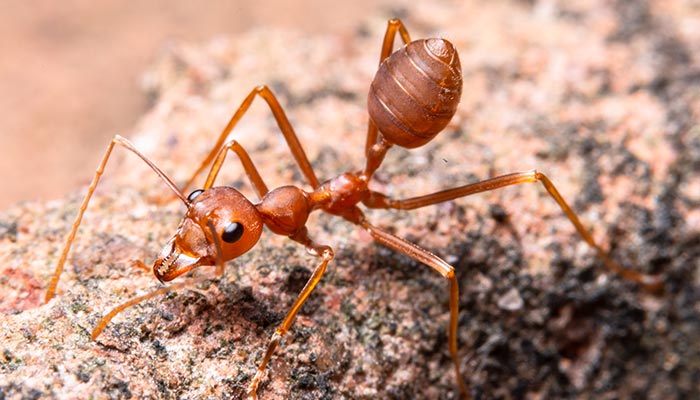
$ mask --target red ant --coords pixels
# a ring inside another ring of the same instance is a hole
[[[368,99],[369,124],[365,149],[366,163],[363,170],[343,173],[323,183],[319,182],[305,153],[279,102],[267,86],[255,87],[245,99],[219,137],[214,147],[181,190],[154,164],[127,140],[118,135],[113,138],[96,172],[70,232],[46,294],[46,302],[53,297],[69,251],[83,215],[115,145],[119,145],[134,153],[152,168],[186,206],[187,210],[175,234],[164,247],[153,265],[153,273],[160,282],[169,281],[200,266],[215,266],[218,275],[223,273],[224,263],[245,253],[258,243],[264,225],[275,234],[286,236],[302,245],[320,261],[290,310],[273,335],[247,391],[249,397],[255,398],[266,367],[282,337],[288,332],[298,311],[321,279],[334,254],[330,246],[313,242],[305,225],[310,212],[319,210],[341,217],[367,231],[375,240],[432,268],[449,282],[449,308],[448,344],[460,391],[466,399],[471,397],[460,373],[457,353],[458,283],[452,266],[434,254],[368,222],[358,204],[375,209],[415,209],[487,191],[524,183],[541,182],[550,196],[556,201],[581,236],[596,252],[607,268],[650,290],[658,290],[662,286],[660,279],[622,268],[599,247],[549,179],[537,170],[512,173],[418,197],[397,200],[368,188],[372,177],[393,144],[409,149],[423,146],[444,129],[456,111],[462,91],[462,72],[457,50],[448,40],[434,38],[412,41],[401,20],[391,19],[385,32],[378,71],[370,87]],[[269,190],[245,149],[236,140],[226,141],[230,133],[248,109],[257,95],[267,102],[298,165],[312,190],[308,191],[291,185]],[[237,155],[260,200],[254,204],[232,187],[215,187],[214,182],[229,150]],[[111,311],[98,323],[91,335],[94,340],[116,314],[132,305],[187,284],[180,283],[134,298]],[[200,173],[213,162],[202,189],[193,191],[187,197],[183,193]],[[397,32],[405,44],[400,50],[392,52]]]

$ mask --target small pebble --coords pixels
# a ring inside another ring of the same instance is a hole
[[[517,289],[512,288],[504,295],[498,300],[497,304],[499,308],[509,311],[514,311],[518,310],[522,308],[524,304],[523,300],[519,293]]]

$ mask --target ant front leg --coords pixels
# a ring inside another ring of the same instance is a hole
[[[220,150],[204,184],[203,190],[211,189],[224,161],[228,151],[233,151],[238,157],[251,183],[261,198],[270,191],[269,190],[247,152],[237,141],[233,140],[224,145]]]
[[[189,204],[188,200],[171,180],[167,177],[165,173],[161,170],[135,147],[130,141],[116,134],[108,146],[108,147],[96,171],[87,193],[80,207],[78,215],[73,223],[71,231],[67,237],[60,257],[46,292],[45,297],[45,303],[53,298],[69,252],[90,200],[103,173],[115,145],[119,145],[132,152],[147,164],[163,181],[185,204]]]
[[[263,376],[266,367],[280,341],[290,328],[298,312],[321,279],[329,262],[333,259],[334,253],[331,247],[314,243],[308,236],[307,228],[303,228],[300,232],[290,236],[291,239],[305,245],[307,252],[322,259],[305,285],[292,307],[283,321],[278,327],[272,337],[262,360],[259,365],[254,377],[249,386],[247,392],[250,399],[257,399],[257,390]]]
[[[548,193],[556,202],[587,244],[592,247],[608,269],[640,285],[650,292],[660,292],[663,288],[663,283],[658,277],[642,274],[622,267],[610,259],[607,254],[594,240],[592,236],[585,228],[575,213],[566,202],[549,178],[537,170],[511,173],[478,182],[417,197],[399,200],[392,199],[380,193],[373,192],[365,202],[368,207],[373,208],[409,210],[439,203],[479,193],[498,189],[518,184],[540,182],[544,186]]]
[[[381,54],[380,55],[379,65],[381,65],[384,60],[389,57],[393,51],[393,47],[397,31],[405,44],[409,44],[411,41],[410,36],[402,21],[396,17],[389,20],[383,41]],[[368,124],[368,128],[365,151],[366,156],[370,156],[370,151],[373,145],[377,142],[378,130],[370,117]]]
[[[183,192],[192,185],[197,176],[212,162],[224,144],[228,136],[233,129],[249,108],[256,96],[262,97],[268,105],[299,167],[310,185],[314,188],[319,187],[319,182],[307,157],[284,111],[276,97],[266,85],[261,85],[253,89],[243,101],[232,117],[227,125],[219,136],[216,143],[210,152],[188,181],[182,188]]]
[[[132,298],[112,309],[98,321],[91,334],[91,338],[94,342],[113,318],[122,311],[134,305],[158,296],[178,289],[183,287],[192,286],[200,282],[213,278],[218,278],[222,276],[224,272],[223,260],[221,256],[222,252],[221,248],[221,244],[212,222],[208,219],[207,225],[212,234],[217,254],[214,275],[210,276],[203,275],[198,277],[190,278],[183,282],[172,284],[166,287],[162,287],[146,294]],[[150,268],[138,260],[139,267],[144,268],[150,272]]]

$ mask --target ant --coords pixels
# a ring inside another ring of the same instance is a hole
[[[607,268],[651,291],[658,291],[663,287],[660,279],[623,268],[609,258],[604,250],[598,246],[547,176],[536,170],[507,174],[426,195],[405,199],[395,199],[369,188],[373,175],[381,164],[387,151],[394,145],[410,149],[425,145],[444,129],[456,112],[462,89],[462,72],[457,50],[448,40],[435,38],[412,41],[403,23],[397,18],[388,21],[382,47],[379,68],[370,87],[368,98],[369,121],[365,149],[366,163],[363,170],[346,172],[320,183],[296,135],[276,97],[267,86],[258,86],[249,93],[230,120],[211,151],[184,186],[180,189],[161,170],[126,139],[117,134],[111,141],[96,171],[65,244],[45,296],[47,302],[53,297],[71,246],[88,204],[115,145],[125,148],[143,160],[163,181],[186,206],[187,210],[173,237],[168,241],[153,264],[153,273],[160,282],[167,282],[200,266],[215,266],[217,276],[223,274],[224,263],[249,251],[260,239],[264,225],[275,234],[283,235],[304,246],[308,253],[320,259],[308,281],[284,319],[273,334],[255,374],[247,389],[248,398],[255,399],[266,367],[280,341],[291,327],[297,313],[321,279],[334,254],[332,247],[312,241],[306,226],[309,213],[318,210],[341,217],[367,231],[374,240],[416,260],[440,274],[449,283],[449,312],[448,345],[460,391],[464,398],[472,398],[460,372],[457,341],[459,288],[453,267],[438,256],[369,222],[359,207],[360,202],[370,209],[413,209],[518,184],[540,182],[574,226],[580,235],[596,252]],[[269,190],[245,149],[235,140],[227,141],[228,136],[258,95],[266,101],[311,191],[290,185]],[[229,151],[236,154],[260,199],[254,204],[233,187],[213,185]],[[120,305],[103,317],[92,332],[92,340],[97,337],[115,315],[132,305],[191,283],[193,280],[161,288]],[[210,165],[210,169],[204,185],[187,196],[183,194],[201,172]],[[392,51],[397,33],[405,44],[400,50]]]

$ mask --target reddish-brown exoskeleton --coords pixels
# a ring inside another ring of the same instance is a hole
[[[366,164],[362,170],[343,173],[323,183],[319,182],[284,112],[272,92],[265,86],[256,87],[245,99],[221,134],[212,150],[181,190],[156,166],[123,137],[115,136],[102,159],[67,240],[46,294],[47,301],[55,295],[57,284],[81,219],[115,145],[119,145],[133,152],[152,168],[188,208],[176,232],[160,253],[153,266],[153,272],[160,281],[169,281],[199,266],[216,266],[218,274],[223,273],[223,263],[249,251],[260,238],[264,226],[276,234],[286,236],[302,245],[320,261],[289,312],[274,333],[248,389],[249,396],[254,399],[266,366],[280,340],[290,328],[298,311],[322,277],[334,254],[331,247],[313,242],[305,225],[310,212],[319,210],[341,217],[367,231],[375,240],[432,268],[449,282],[449,313],[448,344],[460,391],[465,398],[471,397],[459,370],[457,354],[458,286],[453,267],[436,255],[371,224],[357,205],[380,209],[414,209],[482,192],[528,182],[541,182],[550,196],[556,201],[583,239],[594,249],[607,268],[651,290],[662,287],[658,279],[622,268],[610,259],[596,243],[547,177],[536,170],[512,173],[418,197],[397,200],[370,189],[368,185],[388,150],[394,145],[409,148],[421,147],[435,137],[449,122],[457,109],[462,89],[462,73],[457,51],[451,43],[443,39],[412,40],[400,20],[392,19],[388,24],[382,47],[379,69],[371,85],[368,98],[369,123],[366,146]],[[307,190],[291,185],[269,190],[244,148],[236,140],[227,141],[230,132],[247,110],[257,95],[267,102],[292,153],[311,189]],[[233,187],[214,187],[215,180],[229,150],[237,155],[260,199],[257,203],[251,202]],[[96,338],[114,315],[131,305],[185,285],[181,283],[135,298],[111,311],[97,324],[92,336]],[[204,186],[187,196],[183,194],[197,176],[213,162]],[[406,45],[393,53],[393,45],[397,32]]]

